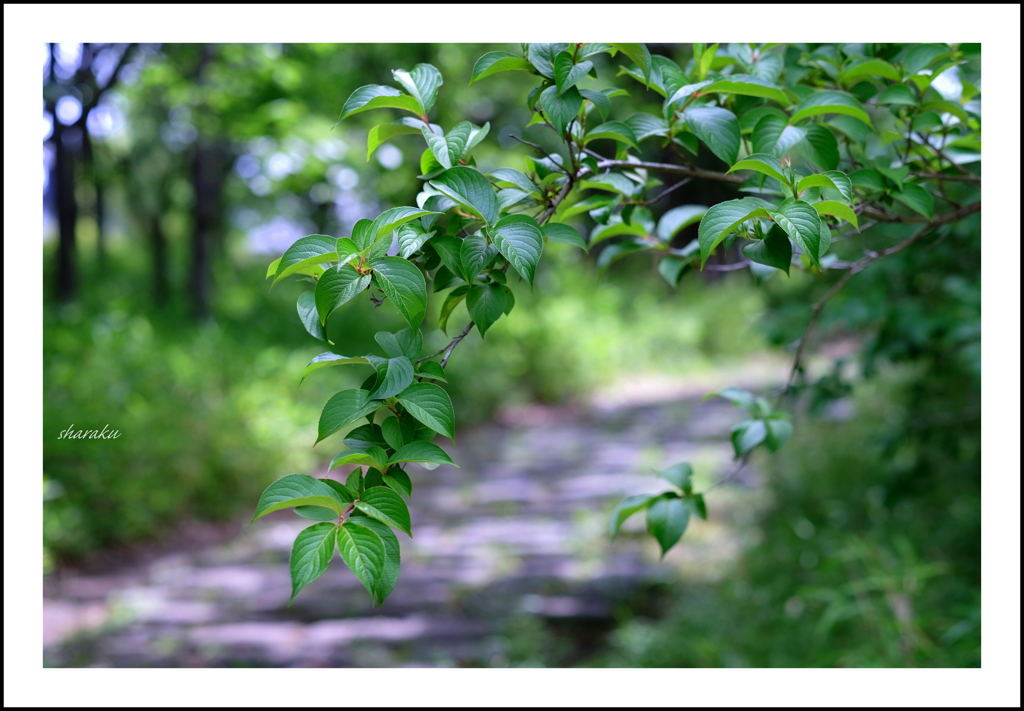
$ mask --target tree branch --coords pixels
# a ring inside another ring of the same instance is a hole
[[[646,169],[720,181],[740,185],[745,183],[746,179],[739,176],[720,173],[697,168],[692,168],[671,164],[648,162],[633,162],[622,160],[603,159],[598,162],[597,167],[601,169],[615,168]]]
[[[459,342],[465,338],[471,330],[475,324],[472,320],[464,330],[464,331],[454,338],[452,342],[448,345],[447,351],[442,359],[440,364],[443,369],[446,365],[448,360],[452,352]]]
[[[869,206],[865,206],[860,210],[860,214],[867,216],[879,222],[896,223],[924,223],[934,226],[956,221],[981,210],[981,200],[976,202],[966,205],[955,211],[938,216],[930,220],[922,215],[911,215],[903,216],[885,212]]]
[[[661,192],[658,196],[651,200],[646,202],[647,205],[651,205],[659,201],[667,195],[678,188],[683,186],[690,182],[693,178],[691,177],[687,177]]]
[[[959,175],[952,175],[943,173],[913,172],[909,174],[914,177],[943,181],[968,182],[981,183],[981,177],[973,174]]]

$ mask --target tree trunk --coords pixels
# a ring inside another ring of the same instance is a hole
[[[76,237],[77,207],[75,193],[74,154],[68,140],[74,137],[70,133],[76,129],[62,126],[55,114],[53,134],[55,148],[59,231],[58,259],[56,281],[56,295],[59,302],[64,303],[70,302],[77,296],[78,280],[76,258]]]
[[[102,181],[99,170],[96,166],[93,145],[86,126],[87,117],[84,113],[79,123],[82,132],[83,166],[85,175],[87,175],[94,188],[93,216],[95,220],[97,232],[96,239],[96,251],[98,272],[102,273],[106,265],[106,251],[104,227],[104,213]]]
[[[158,210],[156,215],[151,218],[149,228],[150,243],[152,255],[153,281],[153,296],[155,304],[159,309],[166,306],[169,294],[169,287],[167,253],[167,240],[161,224],[161,214]]]

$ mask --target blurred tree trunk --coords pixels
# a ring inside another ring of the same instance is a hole
[[[59,234],[57,273],[56,278],[56,295],[59,302],[68,303],[77,296],[78,280],[76,258],[75,230],[77,219],[77,205],[74,194],[75,182],[73,153],[69,145],[73,137],[70,132],[78,129],[64,127],[54,114],[53,140],[55,147]]]
[[[103,184],[101,173],[96,166],[93,143],[85,124],[86,116],[83,112],[83,118],[79,121],[82,132],[82,159],[84,172],[94,189],[93,214],[96,224],[97,233],[96,240],[97,271],[101,274],[104,272],[106,264],[106,252],[104,224]]]
[[[167,255],[167,240],[161,222],[162,212],[158,211],[155,215],[151,216],[149,227],[149,233],[153,262],[152,266],[153,282],[153,297],[157,307],[162,308],[166,306],[169,294],[168,264]]]

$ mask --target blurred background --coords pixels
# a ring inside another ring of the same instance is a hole
[[[312,448],[319,411],[331,393],[360,384],[366,373],[322,371],[298,387],[302,368],[321,348],[302,328],[293,305],[303,286],[287,281],[270,292],[265,268],[297,238],[314,233],[344,236],[358,219],[415,202],[422,140],[401,135],[366,156],[368,128],[393,119],[388,110],[363,113],[331,129],[345,100],[359,85],[392,83],[391,70],[430,61],[445,75],[433,121],[490,123],[489,137],[474,151],[480,168],[517,167],[532,151],[509,134],[554,148],[542,127],[526,128],[532,76],[513,71],[466,88],[474,61],[488,50],[520,51],[518,46],[451,44],[164,45],[60,43],[42,46],[44,263],[44,641],[48,666],[155,666],[980,666],[980,235],[978,218],[966,219],[926,250],[910,249],[870,267],[824,311],[810,385],[802,391],[794,440],[776,456],[755,456],[746,474],[708,497],[709,522],[696,522],[662,562],[638,519],[612,545],[606,534],[608,512],[625,495],[661,490],[652,471],[685,459],[697,468],[698,488],[711,485],[728,468],[728,430],[741,414],[702,395],[729,384],[767,390],[779,385],[821,283],[799,272],[756,286],[749,272],[689,274],[674,291],[646,258],[619,261],[599,275],[595,255],[549,243],[532,293],[516,284],[517,309],[482,341],[475,333],[458,348],[447,370],[460,433],[459,446],[447,448],[462,469],[415,470],[414,541],[403,541],[403,575],[383,610],[372,610],[360,585],[338,560],[288,608],[287,552],[303,521],[285,511],[244,529],[260,491],[283,474],[321,472],[339,445],[329,440]],[[331,337],[345,353],[372,352],[374,332],[403,325],[397,313],[359,298],[331,319]],[[632,94],[612,114],[660,110],[660,97],[615,72],[619,61],[596,55],[602,86],[616,82]],[[723,185],[694,182],[659,205],[713,204],[734,195]],[[105,425],[122,433],[116,440],[58,440],[65,428],[100,429]],[[684,67],[692,55],[689,45],[649,45]],[[424,329],[427,350],[448,342],[428,314]],[[701,153],[698,164],[722,170],[715,156]],[[652,145],[645,158],[673,162]],[[461,305],[451,323],[469,321]]]

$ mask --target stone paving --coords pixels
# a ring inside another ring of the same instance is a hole
[[[432,471],[409,465],[415,491],[410,502],[414,539],[401,535],[403,562],[398,584],[381,609],[373,609],[362,586],[336,556],[329,569],[286,607],[290,591],[287,559],[296,533],[310,523],[287,510],[267,516],[231,539],[196,550],[166,553],[151,561],[102,574],[80,574],[47,581],[44,603],[44,662],[50,666],[321,666],[344,667],[487,665],[505,621],[518,614],[573,620],[598,627],[611,621],[614,607],[644,585],[717,574],[739,553],[742,541],[728,514],[758,475],[747,469],[735,486],[721,487],[710,505],[712,521],[693,523],[682,544],[659,562],[656,545],[642,534],[642,516],[629,521],[614,544],[607,537],[608,513],[626,495],[662,491],[667,486],[650,471],[685,459],[693,463],[703,486],[726,467],[732,450],[724,437],[741,415],[722,400],[703,402],[689,396],[673,401],[603,405],[572,413],[550,410],[534,424],[491,425],[464,431],[450,453],[461,468],[444,466]]]

